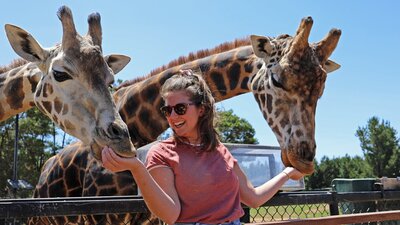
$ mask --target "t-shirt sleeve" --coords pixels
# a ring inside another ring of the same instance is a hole
[[[223,149],[221,150],[223,155],[228,163],[228,164],[233,166],[234,163],[238,163],[237,159],[236,159],[228,149],[226,146],[221,143],[220,146]]]
[[[165,146],[164,148],[162,144],[157,144],[153,146],[152,146],[149,151],[146,157],[145,165],[148,171],[149,170],[150,170],[157,167],[170,167],[169,163],[168,162],[167,157],[165,157]]]

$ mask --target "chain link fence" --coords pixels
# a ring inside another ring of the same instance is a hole
[[[151,216],[143,201],[140,197],[97,197],[81,199],[79,198],[70,199],[66,198],[48,199],[6,200],[0,200],[0,224],[74,224],[80,224],[84,225],[93,224],[115,225],[116,224],[140,224],[151,225],[161,224],[157,218]],[[396,210],[400,210],[400,191],[371,191],[367,192],[335,193],[337,192],[305,192],[279,193],[275,196],[263,206],[258,208],[244,208],[246,215],[240,220],[244,223],[257,223],[295,219],[326,217],[331,215],[350,214],[368,212]],[[363,223],[370,224],[400,225],[400,221],[387,221],[376,223]]]

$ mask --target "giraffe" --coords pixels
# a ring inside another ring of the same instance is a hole
[[[114,81],[114,74],[119,72],[130,60],[129,56],[115,55],[102,56],[102,35],[99,13],[93,13],[88,18],[89,30],[86,36],[80,36],[75,29],[71,10],[65,6],[59,9],[57,14],[62,24],[63,30],[62,42],[51,48],[42,48],[32,35],[23,29],[11,24],[5,24],[6,35],[13,49],[22,59],[16,61],[8,67],[3,68],[3,72],[0,76],[0,120],[4,120],[11,116],[24,111],[36,105],[41,111],[66,132],[76,137],[89,146],[94,151],[94,155],[99,159],[101,146],[111,145],[121,149],[118,153],[123,156],[129,157],[136,154],[130,139],[126,124],[122,120],[117,110],[111,94],[108,88]]]
[[[138,112],[142,116],[146,117],[155,112],[160,116],[159,109],[162,103],[159,97],[159,88],[165,80],[182,69],[200,69],[218,100],[229,98],[241,94],[249,92],[249,79],[256,73],[258,65],[261,61],[254,56],[249,39],[245,38],[222,44],[211,50],[201,50],[186,57],[181,57],[165,66],[158,68],[147,75],[125,83],[113,95],[121,114]],[[42,172],[35,190],[34,197],[38,198],[62,196],[70,197],[77,196],[122,195],[136,195],[138,191],[132,176],[129,172],[112,173],[102,167],[101,163],[90,154],[87,146],[78,142],[65,148],[58,154],[50,158],[43,167]],[[143,214],[125,215],[118,216],[112,215],[98,216],[84,215],[80,217],[32,218],[30,224],[42,223],[61,224],[79,224],[85,221],[91,224],[103,224],[105,220],[109,224],[129,224],[158,223],[157,218],[148,213]],[[138,127],[131,120],[131,139],[136,147],[142,146],[156,139],[159,134],[168,127],[162,116],[162,128],[151,127],[151,117],[149,122],[140,125],[149,126],[150,132],[143,136],[137,131]],[[235,80],[238,84],[234,87],[229,85],[225,87],[221,84],[217,85],[221,78],[227,82]],[[134,104],[138,103],[145,100],[146,106],[138,109],[133,108]],[[246,69],[236,69],[245,65]],[[132,116],[136,117],[136,114],[132,114],[127,117]],[[78,177],[74,174],[83,174]],[[155,98],[159,99],[152,103]],[[232,90],[227,90],[232,87]]]
[[[323,85],[326,79],[326,74],[340,68],[338,64],[328,59],[334,50],[341,34],[340,30],[334,29],[320,42],[312,44],[302,43],[303,49],[298,47],[299,40],[306,38],[311,28],[312,18],[304,18],[301,23],[295,36],[281,35],[275,38],[252,35],[250,39],[237,40],[233,43],[221,45],[210,51],[205,50],[183,57],[153,71],[147,76],[123,84],[114,94],[120,114],[128,126],[131,138],[137,148],[155,140],[168,126],[164,118],[158,110],[163,103],[158,90],[166,80],[181,69],[199,69],[212,91],[216,101],[222,101],[229,98],[252,91],[265,118],[279,140],[285,140],[293,136],[290,132],[295,132],[296,137],[305,142],[305,138],[312,138],[311,143],[315,143],[312,136],[314,127],[304,126],[312,132],[305,132],[300,129],[303,121],[302,114],[313,126],[316,102],[323,92]],[[35,190],[35,197],[109,195],[116,195],[137,194],[137,188],[132,177],[128,172],[118,173],[112,173],[102,168],[101,163],[90,155],[86,145],[76,143],[63,149],[60,153],[47,161]],[[283,152],[282,159],[286,165],[299,165],[294,161],[287,161],[287,152],[293,150],[282,145]],[[142,215],[139,220],[131,219],[133,223],[138,224],[148,220]],[[84,177],[65,177],[79,172]],[[309,167],[303,167],[299,164],[305,173],[311,173]],[[100,222],[95,218],[85,218],[86,220]],[[72,221],[67,218],[63,218],[59,221]],[[313,111],[309,116],[305,109]],[[306,107],[299,103],[307,103]],[[73,182],[67,183],[70,178]],[[282,103],[290,105],[285,107]],[[298,159],[302,160],[301,154]],[[288,143],[293,144],[293,140]]]

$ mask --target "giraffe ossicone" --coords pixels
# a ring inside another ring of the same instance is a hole
[[[25,93],[19,96],[32,99],[32,94],[36,106],[67,133],[76,137],[86,144],[91,146],[92,152],[97,159],[101,159],[101,150],[103,146],[110,146],[120,155],[126,157],[136,156],[136,150],[130,140],[128,129],[118,113],[108,86],[114,83],[114,75],[124,68],[130,60],[129,56],[119,55],[102,56],[102,37],[100,16],[97,12],[88,16],[89,30],[86,35],[81,36],[76,32],[71,10],[64,5],[58,12],[58,16],[61,21],[63,29],[62,43],[50,48],[42,48],[32,35],[23,29],[11,24],[6,24],[5,28],[8,39],[15,52],[24,59],[29,61],[28,65],[33,65],[40,69],[40,80],[32,83],[30,93]],[[28,66],[22,66],[7,72],[11,76],[15,76]],[[8,74],[1,74],[6,80]],[[25,104],[28,109],[33,104]]]

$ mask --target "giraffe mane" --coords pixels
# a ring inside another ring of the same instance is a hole
[[[118,86],[116,90],[128,86],[146,79],[149,77],[156,75],[163,71],[176,66],[180,65],[199,59],[204,58],[211,55],[231,50],[238,47],[250,45],[250,40],[249,36],[244,38],[239,38],[229,42],[225,42],[213,48],[200,50],[196,52],[191,52],[186,56],[182,56],[168,63],[153,70],[149,74],[139,77],[135,78],[131,80],[125,81]]]
[[[0,66],[0,74],[4,73],[20,66],[24,65],[28,63],[29,62],[21,58],[17,58],[19,59],[15,59],[8,65],[4,66]]]

